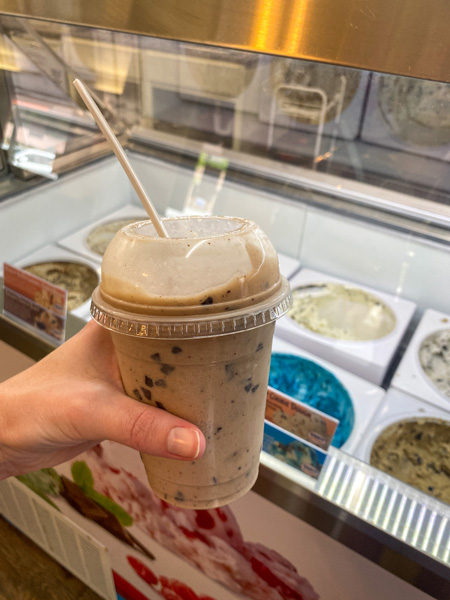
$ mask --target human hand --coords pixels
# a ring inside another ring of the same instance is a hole
[[[165,411],[143,404],[125,395],[110,333],[91,321],[79,333],[32,367],[0,384],[0,479],[59,464],[73,458],[106,438],[121,443],[147,454],[191,461],[201,456],[205,448],[205,437],[197,427]]]

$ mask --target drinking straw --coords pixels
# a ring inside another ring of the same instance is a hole
[[[169,237],[166,229],[160,219],[150,199],[147,195],[140,181],[134,171],[123,149],[114,133],[94,101],[84,84],[78,78],[72,82],[107,140],[124,170],[135,190],[155,229],[160,237]]]

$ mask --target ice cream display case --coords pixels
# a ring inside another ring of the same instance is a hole
[[[223,510],[193,511],[163,504],[147,486],[139,456],[108,442],[51,472],[0,485],[0,510],[14,521],[10,501],[31,481],[59,510],[110,548],[116,587],[124,598],[327,598],[338,589],[337,597],[396,597],[448,599],[450,590],[450,47],[445,25],[450,20],[450,7],[443,1],[431,11],[424,2],[378,0],[372,4],[255,1],[249,4],[195,0],[181,10],[176,2],[127,2],[20,3],[13,9],[0,0],[0,112],[1,154],[0,187],[0,262],[25,270],[68,291],[66,338],[90,320],[90,297],[101,276],[101,259],[114,234],[127,224],[147,218],[137,196],[71,83],[81,78],[126,149],[128,158],[162,216],[218,214],[252,219],[263,229],[279,253],[280,269],[292,286],[294,307],[276,323],[268,385],[265,432],[259,477],[251,493]],[[55,347],[41,318],[40,330],[7,311],[12,295],[5,292],[0,320],[0,339],[37,360]],[[343,551],[374,585],[368,593],[356,572],[346,578],[333,558]],[[320,570],[298,539],[288,543],[289,529],[322,548]],[[95,497],[106,512],[102,527],[94,519]],[[190,597],[173,583],[176,575],[190,585]],[[383,591],[373,568],[390,578]],[[107,507],[120,524],[112,535]],[[180,573],[170,572],[170,555]]]

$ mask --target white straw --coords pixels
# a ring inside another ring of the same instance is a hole
[[[135,173],[123,149],[114,133],[92,98],[84,84],[78,78],[72,82],[79,93],[103,134],[111,146],[116,156],[132,184],[141,202],[152,222],[157,232],[160,237],[169,237],[169,236],[152,203]]]

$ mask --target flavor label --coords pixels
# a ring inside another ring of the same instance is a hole
[[[297,437],[306,441],[324,450],[328,449],[338,425],[339,420],[296,400],[285,394],[269,386],[267,392],[265,419],[284,429]]]
[[[265,420],[264,431],[263,450],[279,460],[295,468],[316,480],[318,478],[328,453],[287,432],[281,428]]]
[[[54,341],[62,342],[64,339],[67,314],[67,291],[21,269],[4,262],[4,312],[11,318],[22,323]]]

